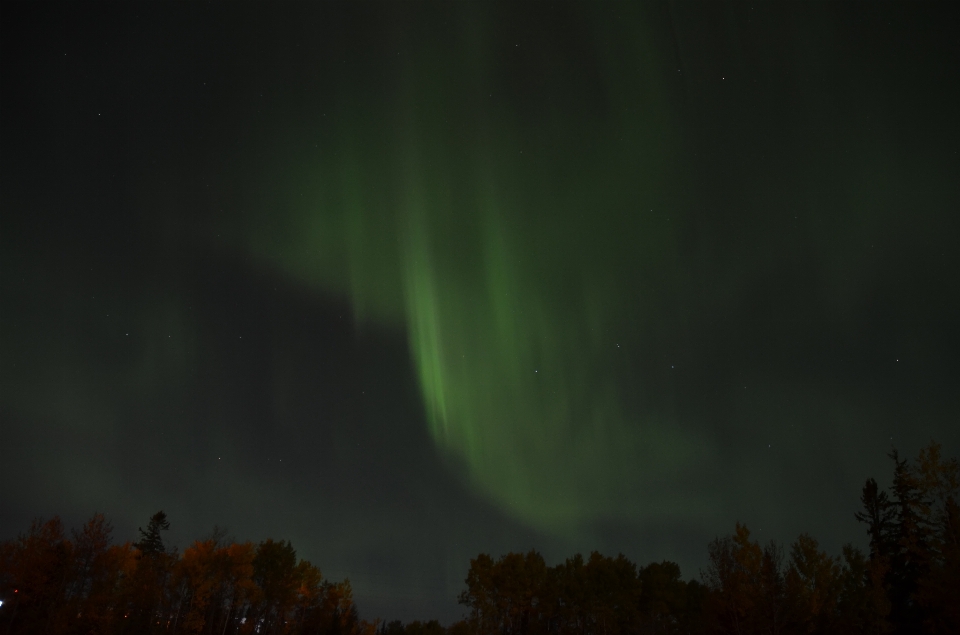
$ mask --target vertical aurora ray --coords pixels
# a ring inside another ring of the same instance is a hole
[[[569,40],[524,43],[539,47],[536,58],[510,58],[518,47],[483,41],[484,24],[472,23],[443,42],[426,39],[407,44],[399,88],[353,98],[334,115],[341,127],[301,181],[291,183],[290,213],[253,231],[252,249],[302,280],[351,297],[358,319],[405,324],[432,436],[439,449],[462,462],[471,483],[493,501],[535,526],[554,530],[624,513],[618,500],[641,500],[645,482],[694,458],[684,435],[667,422],[642,421],[621,400],[628,378],[612,358],[637,341],[647,305],[656,303],[645,282],[671,268],[672,236],[654,209],[669,197],[673,135],[666,107],[658,93],[659,72],[639,19],[633,16],[632,27],[604,25],[620,36],[614,41],[596,41],[587,28],[571,53]]]

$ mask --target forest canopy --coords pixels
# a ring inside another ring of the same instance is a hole
[[[266,633],[336,635],[602,635],[724,633],[960,633],[960,470],[956,459],[944,459],[939,444],[931,443],[911,462],[892,450],[893,477],[888,493],[871,477],[862,488],[862,509],[854,514],[869,535],[868,553],[848,543],[837,556],[824,552],[814,537],[803,533],[788,549],[773,541],[761,546],[744,523],[708,544],[709,563],[697,579],[684,580],[678,565],[664,560],[639,567],[623,555],[578,554],[550,567],[539,552],[507,553],[496,559],[484,553],[471,560],[459,602],[467,609],[463,620],[445,627],[435,620],[409,623],[361,620],[348,580],[331,582],[310,562],[299,558],[289,541],[235,542],[220,528],[180,552],[163,541],[171,522],[162,510],[152,516],[136,542],[114,543],[110,524],[100,512],[68,534],[60,518],[35,521],[25,533],[0,545],[0,632],[75,634],[84,633]]]

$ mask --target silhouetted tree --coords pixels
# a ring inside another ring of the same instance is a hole
[[[124,580],[123,591],[118,608],[123,611],[123,617],[117,620],[122,622],[121,633],[152,633],[167,628],[167,623],[172,621],[173,610],[172,603],[171,574],[179,557],[176,552],[168,553],[159,532],[169,530],[169,523],[164,512],[160,511],[151,516],[146,532],[140,527],[141,540],[134,544],[136,551],[136,566]]]
[[[924,612],[924,627],[931,633],[960,633],[960,506],[957,501],[960,490],[960,468],[956,459],[946,460],[942,458],[940,444],[932,443],[919,453],[915,475],[920,488],[929,499],[929,524],[928,551],[924,559],[926,566],[924,574],[918,578],[915,598],[919,606]]]
[[[679,566],[671,562],[652,563],[639,569],[623,555],[608,557],[593,551],[587,560],[578,554],[550,568],[538,552],[508,553],[495,560],[483,553],[471,561],[460,602],[469,608],[468,618],[445,628],[436,621],[369,623],[360,619],[349,581],[329,582],[311,562],[299,560],[290,542],[233,543],[219,530],[180,553],[165,546],[161,535],[170,525],[163,511],[153,515],[135,544],[112,545],[112,528],[102,514],[96,514],[67,539],[60,519],[34,521],[27,532],[0,545],[0,632],[54,635],[135,635],[164,632],[204,635],[572,635],[686,635],[716,633],[798,635],[960,633],[960,467],[955,459],[945,460],[938,444],[929,444],[912,463],[891,452],[894,468],[890,497],[870,478],[863,487],[857,519],[868,525],[870,556],[847,544],[839,557],[827,554],[812,536],[803,533],[790,547],[788,561],[776,542],[762,547],[739,522],[732,535],[712,540],[703,583],[682,580]]]
[[[405,635],[405,628],[403,622],[398,620],[393,620],[393,621],[381,623],[377,631],[377,635]]]
[[[27,533],[4,545],[0,562],[0,596],[12,602],[9,620],[6,625],[9,632],[26,634],[56,632],[63,628],[64,610],[70,578],[73,546],[65,537],[63,525],[58,516],[47,521],[35,520]]]
[[[704,576],[705,581],[711,592],[707,606],[710,620],[719,632],[742,634],[781,632],[784,620],[784,580],[782,568],[782,549],[774,542],[762,549],[758,542],[750,540],[750,534],[746,526],[737,523],[734,535],[716,539],[710,544],[709,551],[710,562]]]
[[[472,561],[466,582],[468,587],[459,597],[459,602],[471,608],[470,619],[479,632],[485,634],[501,633],[505,635],[518,635],[533,632],[538,628],[544,599],[541,594],[545,587],[547,568],[540,553],[532,551],[526,554],[507,554],[495,562],[488,555],[482,554]]]
[[[78,530],[73,530],[73,568],[67,602],[70,615],[76,615],[75,632],[108,632],[116,619],[114,604],[126,571],[133,565],[133,548],[129,545],[112,545],[112,527],[103,514],[97,513]]]
[[[834,633],[868,633],[878,635],[892,631],[892,627],[887,618],[890,611],[890,605],[884,582],[886,574],[886,561],[882,559],[867,559],[862,552],[851,545],[844,545],[839,582],[839,595],[836,608],[837,614],[834,626]]]
[[[170,526],[165,513],[161,510],[151,516],[146,532],[143,528],[137,528],[142,538],[134,545],[139,549],[142,554],[149,555],[161,554],[165,553],[165,547],[160,532],[169,530]]]
[[[891,618],[899,633],[920,633],[924,616],[921,608],[914,597],[920,580],[928,571],[930,563],[930,541],[932,530],[930,520],[931,502],[925,489],[906,459],[900,459],[898,452],[894,450],[888,455],[894,463],[894,476],[891,488],[893,505],[895,510],[894,531],[897,546],[891,556],[889,575],[891,606]]]
[[[699,628],[699,615],[705,588],[696,581],[684,582],[678,564],[667,561],[652,563],[638,571],[638,581],[641,589],[639,607],[640,618],[639,623],[645,633],[687,633]]]
[[[259,626],[259,632],[270,634],[280,632],[284,627],[288,613],[296,602],[297,579],[296,570],[296,552],[288,541],[275,542],[269,539],[258,545],[253,562],[253,577],[259,591],[255,605],[255,621]]]
[[[819,548],[817,541],[807,534],[802,534],[791,548],[791,557],[785,577],[785,595],[788,605],[788,614],[787,619],[792,629],[800,632],[821,633],[835,632],[841,588],[841,562],[839,558],[833,558]]]
[[[896,538],[894,534],[894,523],[896,512],[885,491],[879,490],[878,485],[874,478],[869,478],[862,489],[861,500],[863,510],[855,514],[855,519],[868,525],[867,531],[870,537],[870,552],[871,558],[876,559],[880,558],[889,559],[896,546]]]

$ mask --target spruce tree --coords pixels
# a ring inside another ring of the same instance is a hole
[[[151,517],[146,531],[141,528],[138,528],[141,538],[135,545],[143,554],[156,555],[165,553],[165,548],[160,532],[169,530],[169,524],[165,513],[161,510],[156,513]]]
[[[870,478],[866,482],[862,490],[861,501],[863,505],[863,511],[855,513],[855,518],[859,521],[867,524],[870,538],[870,555],[872,560],[886,559],[890,557],[896,541],[893,524],[897,513],[884,490],[879,490],[876,479]]]

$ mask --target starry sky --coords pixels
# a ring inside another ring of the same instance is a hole
[[[287,539],[330,578],[349,577],[364,618],[455,620],[469,557],[536,548],[552,563],[578,551],[622,552],[636,562],[671,559],[696,578],[709,540],[743,521],[762,539],[789,543],[806,530],[831,551],[866,537],[853,518],[864,479],[888,480],[891,446],[911,455],[933,438],[960,454],[960,254],[960,45],[957,16],[946,4],[611,3],[600,5],[548,3],[327,4],[323,5],[3,5],[0,29],[0,538],[11,538],[36,516],[60,515],[70,524],[104,511],[124,541],[159,508],[171,518],[170,542],[183,547],[220,524],[238,540]]]

